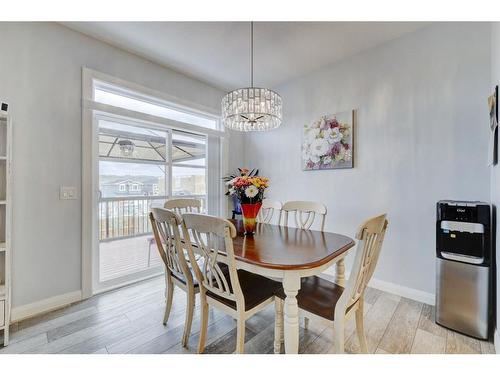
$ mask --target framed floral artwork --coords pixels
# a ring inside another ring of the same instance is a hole
[[[334,169],[353,168],[354,122],[354,110],[351,110],[332,115],[323,116],[319,119],[311,124],[304,126],[302,150],[302,156],[303,170],[315,170]]]

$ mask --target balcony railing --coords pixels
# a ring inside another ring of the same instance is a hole
[[[123,197],[101,198],[99,204],[99,241],[106,241],[130,237],[134,237],[152,233],[152,230],[148,215],[152,207],[162,207],[168,197],[164,196],[141,196],[139,197]],[[196,198],[202,200],[202,207],[206,207],[205,202],[206,196],[192,195],[188,196],[184,195],[182,196],[174,196],[174,198]]]

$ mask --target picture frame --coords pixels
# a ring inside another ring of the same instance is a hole
[[[303,129],[302,150],[302,167],[304,171],[319,170],[342,169],[354,168],[355,110],[349,110],[329,115],[325,115],[309,124],[306,124]]]

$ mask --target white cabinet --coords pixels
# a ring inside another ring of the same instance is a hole
[[[3,326],[5,323],[5,301],[0,300],[0,326]]]
[[[11,120],[8,115],[0,114],[0,331],[3,331],[4,346],[7,346],[9,339],[9,335],[11,287],[10,283],[11,277],[11,238],[10,234],[11,222],[11,191],[10,187],[11,165],[11,137],[12,131],[11,124]]]

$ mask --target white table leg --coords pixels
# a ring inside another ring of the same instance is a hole
[[[343,257],[342,259],[338,260],[336,264],[336,278],[335,283],[340,286],[345,287],[345,261]]]
[[[286,272],[283,281],[283,286],[286,297],[284,305],[284,331],[285,353],[290,354],[298,354],[299,334],[299,314],[296,296],[300,288],[300,278],[299,274],[292,272]]]

